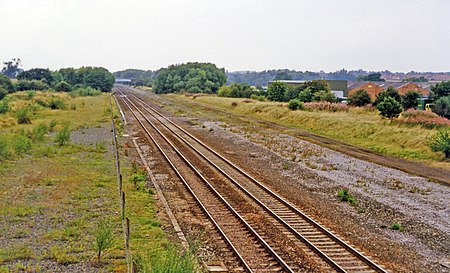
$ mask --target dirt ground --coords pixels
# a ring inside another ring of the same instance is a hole
[[[449,202],[450,192],[448,187],[425,178],[409,174],[402,171],[366,161],[305,141],[298,137],[292,136],[269,124],[265,126],[247,119],[233,118],[226,114],[188,105],[142,91],[135,91],[148,97],[159,106],[162,111],[173,116],[173,120],[269,186],[290,201],[306,211],[310,216],[326,226],[394,272],[449,272],[448,264],[449,258]],[[345,187],[357,201],[353,205],[339,200],[336,195],[338,191]],[[394,224],[399,224],[402,230],[393,230],[389,228]]]

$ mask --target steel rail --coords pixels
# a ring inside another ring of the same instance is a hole
[[[135,104],[129,101],[133,106],[142,116],[161,136],[183,160],[196,174],[232,213],[252,234],[274,258],[275,258],[282,268],[288,272],[294,272],[278,254],[270,246],[247,222],[221,195],[179,150],[174,146],[172,142],[163,135],[148,119],[138,108]],[[215,225],[230,246],[237,255],[242,263],[246,266],[246,271],[248,268],[248,272],[252,272],[251,268],[245,261],[245,260],[225,234],[218,224],[188,184],[188,183],[162,149],[161,147],[139,119],[126,101],[122,98],[122,100],[130,110],[146,133],[152,140],[177,174],[193,196],[205,212]]]
[[[211,148],[200,140],[166,117],[135,95],[131,94],[131,96],[139,101],[141,105],[145,105],[144,109],[151,114],[145,107],[149,108],[154,112],[197,142],[212,153],[231,166],[244,176],[251,180],[270,195],[279,201],[299,215],[308,222],[321,231],[331,239],[346,249],[375,271],[382,273],[387,273],[387,271],[382,268],[371,260],[339,238],[325,228],[307,215],[299,210],[286,200],[277,194],[243,170]],[[344,270],[325,254],[319,250],[316,252],[326,260],[330,259],[330,265],[339,271],[344,272],[346,271]],[[211,160],[205,158],[195,147],[193,147],[166,125],[161,122],[166,128],[175,134],[186,143],[192,147],[198,153],[204,158],[209,161]],[[311,243],[301,235],[301,239],[297,234],[299,232],[294,229],[296,236],[309,245]],[[220,168],[216,167],[219,171],[224,172]],[[316,251],[317,247],[313,246],[313,250]],[[292,230],[293,227],[286,223]],[[276,215],[275,213],[271,212],[271,213]]]

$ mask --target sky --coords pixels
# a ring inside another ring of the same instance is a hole
[[[214,0],[0,0],[0,62],[20,57],[24,69],[39,67],[55,70],[64,67],[101,66],[113,71],[131,68],[154,70],[173,64],[189,62],[211,62],[229,71],[284,69],[293,69],[303,71],[328,71],[362,69],[372,71],[450,71],[450,0],[444,0]]]

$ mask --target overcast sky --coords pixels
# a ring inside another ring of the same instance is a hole
[[[262,70],[284,68],[299,70],[323,71],[333,71],[345,68],[349,70],[354,69],[404,71],[450,71],[450,0],[247,0],[0,0],[0,62],[17,57],[22,58],[23,68],[43,67],[53,69],[84,66],[103,66],[114,72],[125,68],[156,69],[172,64],[192,61],[211,62],[230,71],[245,70]]]

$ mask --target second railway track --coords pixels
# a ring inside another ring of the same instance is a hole
[[[236,219],[241,217],[245,228],[237,228],[237,220],[225,221],[223,233],[235,234],[240,233],[246,236],[250,233],[265,252],[258,258],[256,253],[248,255],[250,260],[246,259],[238,250],[240,243],[238,239],[235,243],[229,242],[230,247],[235,249],[243,264],[250,266],[247,271],[262,272],[269,270],[295,272],[299,270],[301,255],[295,255],[299,252],[306,253],[323,271],[352,272],[387,272],[368,257],[339,238],[260,182],[166,117],[141,99],[130,93],[126,87],[120,87],[115,90],[120,96],[122,102],[133,114],[144,129],[151,135],[145,127],[151,126],[153,132],[152,140],[157,143],[156,136],[162,138],[159,142],[176,152],[196,175],[198,183],[206,185],[210,194],[214,194],[216,199],[210,205],[204,204],[203,210],[213,219],[224,218],[225,210],[223,206],[227,206]],[[201,197],[203,193],[199,186],[190,186],[186,180],[186,185],[193,195],[208,201],[211,197]],[[225,230],[235,225],[234,232]],[[251,261],[260,261],[250,265]],[[219,228],[221,223],[215,223]],[[165,156],[170,163],[169,157]]]

